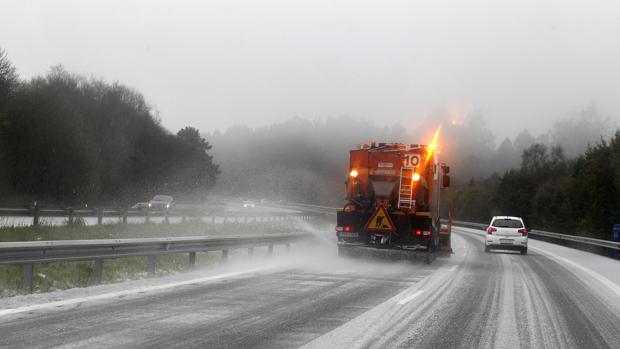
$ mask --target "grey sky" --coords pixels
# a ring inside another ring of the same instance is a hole
[[[554,120],[594,102],[602,113],[620,122],[620,1],[470,0],[399,1],[319,0],[308,1],[276,0],[246,1],[228,0],[204,1],[2,1],[0,16],[0,46],[4,47],[23,78],[47,72],[50,66],[61,63],[70,71],[121,82],[140,91],[159,112],[164,125],[174,131],[191,124],[205,131],[241,124],[260,126],[297,115],[311,119],[342,115],[374,119],[379,125],[399,122],[412,129],[436,108],[452,109],[456,115],[473,109],[482,110],[492,130],[502,136],[513,135],[525,127],[538,134],[551,126]]]

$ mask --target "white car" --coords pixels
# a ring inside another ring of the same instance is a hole
[[[255,208],[255,204],[251,201],[244,201],[242,205],[244,209],[245,208]]]
[[[485,245],[485,252],[489,252],[491,249],[508,250],[519,250],[523,255],[527,254],[528,240],[528,231],[525,226],[522,218],[510,216],[494,216],[487,230]]]
[[[151,210],[166,210],[174,207],[175,203],[173,197],[172,197],[168,195],[155,195],[147,204],[148,208]]]

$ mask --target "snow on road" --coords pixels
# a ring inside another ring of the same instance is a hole
[[[620,347],[620,298],[613,291],[615,284],[604,276],[615,267],[616,272],[620,269],[617,261],[551,244],[530,240],[531,254],[524,256],[511,252],[483,253],[484,234],[473,230],[457,228],[453,241],[456,253],[449,262],[424,280],[358,317],[307,344],[303,348],[363,348],[408,347],[514,348],[519,347],[575,348]],[[604,269],[600,274],[578,264],[583,259],[589,265]],[[566,255],[577,260],[568,262],[562,255]],[[409,295],[415,295],[411,301],[403,302]],[[552,256],[548,250],[554,251]]]
[[[69,347],[161,347],[180,346],[187,347],[342,348],[443,347],[458,348],[620,348],[620,297],[617,292],[619,261],[530,239],[530,253],[524,256],[513,252],[483,252],[484,233],[468,229],[454,228],[453,244],[455,254],[448,258],[439,258],[430,265],[419,263],[385,263],[337,258],[332,232],[315,232],[326,237],[312,246],[297,246],[288,255],[282,254],[270,259],[256,258],[207,270],[167,277],[0,300],[0,309],[26,309],[29,305],[41,307],[0,315],[0,346],[32,348],[65,345]]]

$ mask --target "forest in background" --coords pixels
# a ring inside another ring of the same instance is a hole
[[[552,146],[537,142],[523,151],[520,166],[500,175],[496,173],[486,178],[477,180],[471,179],[468,184],[450,189],[446,204],[453,208],[455,218],[462,220],[487,223],[493,215],[515,215],[523,217],[530,228],[573,234],[584,235],[597,238],[611,239],[613,224],[620,224],[620,130],[610,140],[601,139],[598,143],[590,145],[585,152],[574,158],[567,158],[562,147],[558,145]]]
[[[349,151],[359,144],[373,140],[380,142],[427,143],[441,124],[441,159],[451,166],[452,185],[443,204],[452,207],[456,219],[485,222],[494,214],[522,215],[532,227],[572,233],[584,233],[603,238],[608,237],[612,224],[620,220],[620,138],[613,123],[592,105],[557,122],[549,131],[533,135],[527,129],[499,142],[485,124],[483,115],[474,112],[454,118],[451,112],[438,110],[420,124],[381,127],[369,121],[345,116],[314,120],[294,118],[265,127],[253,128],[238,126],[201,135],[197,128],[187,127],[174,134],[162,127],[155,113],[140,93],[121,84],[75,75],[58,66],[46,74],[26,81],[20,79],[5,52],[0,51],[0,204],[19,204],[33,202],[67,205],[125,205],[144,200],[155,194],[171,194],[181,201],[202,203],[210,192],[250,199],[263,199],[335,205],[342,205]]]
[[[412,143],[428,143],[438,125],[442,125],[440,140],[441,159],[451,166],[452,187],[448,189],[443,201],[444,207],[452,207],[455,218],[468,221],[487,222],[493,214],[522,215],[532,227],[573,233],[582,232],[601,237],[608,237],[613,222],[620,222],[618,191],[620,187],[620,149],[612,122],[598,112],[595,106],[590,106],[559,121],[548,131],[534,136],[528,130],[522,130],[513,138],[503,139],[498,146],[494,134],[486,127],[483,116],[475,113],[465,116],[461,122],[453,122],[449,113],[438,112],[412,131],[401,125],[379,127],[367,121],[348,117],[337,117],[314,121],[295,118],[266,127],[254,128],[239,126],[220,132],[207,133],[205,137],[217,145],[213,150],[214,160],[221,165],[222,175],[214,190],[223,194],[252,199],[285,200],[338,206],[343,205],[344,184],[348,171],[348,153],[359,144],[373,140]]]
[[[0,202],[6,204],[21,204],[36,201],[44,204],[79,205],[127,205],[147,200],[154,194],[171,194],[184,201],[203,202],[209,190],[214,186],[219,170],[208,153],[211,147],[195,128],[187,127],[174,134],[164,129],[151,108],[140,93],[118,83],[110,83],[69,73],[60,66],[53,67],[48,74],[25,81],[20,79],[4,51],[0,50],[0,165]]]

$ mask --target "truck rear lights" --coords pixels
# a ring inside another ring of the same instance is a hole
[[[418,237],[419,236],[422,234],[422,231],[420,230],[416,230],[415,233]]]
[[[357,170],[353,169],[350,173],[350,177],[355,178],[357,177],[359,173],[358,172]]]
[[[350,232],[352,231],[352,227],[350,226],[336,226],[335,228],[336,232],[338,237],[340,235],[338,233],[343,232]]]
[[[497,229],[493,227],[488,227],[487,232],[490,236],[491,235],[495,232],[497,231]]]
[[[522,236],[528,236],[528,230],[525,228],[521,228],[523,229],[519,229],[518,232],[521,233]]]

